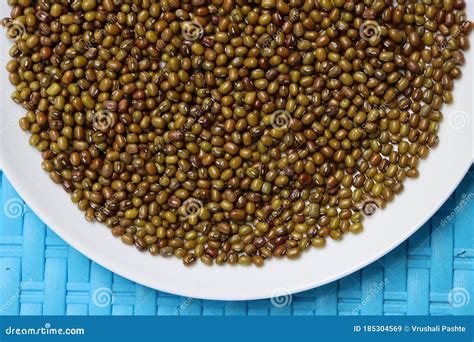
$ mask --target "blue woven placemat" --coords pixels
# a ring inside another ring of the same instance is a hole
[[[284,296],[270,300],[246,301],[212,301],[181,297],[153,290],[134,283],[103,268],[79,253],[63,241],[43,223],[24,203],[0,170],[0,315],[345,315],[470,315],[474,312],[474,166],[454,194],[434,216],[431,220],[407,241],[389,254],[365,268],[340,280],[318,288],[291,296]]]

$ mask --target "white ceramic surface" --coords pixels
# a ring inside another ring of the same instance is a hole
[[[8,50],[11,43],[5,39],[4,29],[0,28],[0,166],[19,193],[36,214],[67,242],[88,257],[107,268],[129,279],[156,289],[176,294],[198,298],[230,300],[242,300],[272,297],[277,293],[294,293],[322,285],[354,272],[379,258],[397,246],[417,230],[442,204],[456,187],[471,165],[473,136],[472,129],[474,101],[474,63],[472,49],[466,56],[467,64],[463,69],[464,77],[455,84],[455,105],[444,107],[445,119],[440,130],[440,144],[420,166],[421,176],[417,181],[407,180],[405,191],[384,210],[366,220],[366,229],[362,234],[345,236],[342,242],[331,242],[322,250],[310,249],[298,261],[272,260],[262,268],[250,267],[209,267],[199,264],[189,268],[183,266],[180,260],[173,258],[152,257],[147,253],[138,253],[135,248],[123,245],[119,239],[113,238],[108,229],[101,225],[88,223],[81,212],[69,201],[69,195],[50,181],[47,174],[40,167],[41,159],[40,154],[28,145],[28,135],[20,130],[17,123],[24,110],[12,102],[9,97],[13,87],[9,84],[4,66],[8,60]],[[8,16],[8,6],[3,1],[0,7],[0,17]],[[469,12],[472,21],[474,3],[470,2]]]

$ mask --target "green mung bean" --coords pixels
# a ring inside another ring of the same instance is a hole
[[[328,238],[341,239],[346,232],[362,232],[364,215],[370,215],[370,208],[382,208],[403,190],[404,179],[419,177],[418,165],[438,143],[437,134],[442,120],[441,105],[453,102],[454,79],[459,79],[472,24],[465,21],[465,1],[398,2],[341,0],[313,2],[266,0],[256,3],[213,0],[193,0],[191,4],[170,1],[164,6],[157,2],[93,0],[55,2],[48,7],[42,1],[12,1],[11,22],[26,25],[25,32],[15,38],[6,69],[15,88],[11,98],[28,110],[19,123],[22,130],[31,132],[28,143],[42,153],[42,167],[54,182],[61,185],[89,221],[104,222],[122,242],[155,255],[179,257],[188,266],[199,260],[208,265],[263,265],[266,259],[277,257],[298,258],[309,246],[324,247]]]

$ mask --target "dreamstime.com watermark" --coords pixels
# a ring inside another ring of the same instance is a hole
[[[11,219],[15,219],[18,218],[23,215],[24,211],[24,206],[23,201],[19,198],[13,197],[15,198],[11,198],[5,202],[3,210],[6,217]]]
[[[9,18],[5,18],[1,20],[1,26],[5,27],[6,33],[6,37],[9,41],[14,42],[15,42],[22,38],[24,34],[26,31],[25,25],[19,20],[12,20]]]
[[[284,212],[285,208],[282,206],[280,206],[280,207],[273,211],[268,217],[265,221],[265,222],[270,223]],[[289,200],[293,202],[294,201],[298,199],[300,195],[300,193],[301,192],[297,191],[290,194]]]
[[[367,20],[362,23],[362,24],[359,29],[359,33],[362,39],[368,41],[381,37],[382,31],[382,29],[380,25],[377,21],[373,20]]]
[[[199,215],[204,207],[203,203],[202,201],[195,198],[188,198],[188,199],[184,201],[182,205],[184,212],[184,218],[187,218],[194,215]]]
[[[291,305],[293,298],[291,294],[287,289],[283,288],[276,288],[272,293],[272,297],[271,295],[270,301],[273,306],[277,308],[283,308],[283,307]]]
[[[204,33],[204,30],[201,24],[197,21],[185,21],[181,23],[181,25],[182,35],[185,40],[191,42],[193,42],[202,38]]]
[[[458,110],[449,114],[448,120],[449,126],[455,130],[460,130],[466,128],[470,126],[470,120],[471,120],[470,116],[467,112],[459,110]]]
[[[92,37],[90,41],[86,42],[82,39],[73,44],[73,46],[76,50],[76,51],[84,53],[86,51],[90,49],[95,47],[98,43],[96,37]],[[123,30],[123,28],[118,21],[118,16],[114,16],[111,18],[107,18],[105,24],[104,28],[100,30],[97,34],[101,37],[105,37],[106,35],[106,29],[105,27],[108,25],[112,25],[117,24],[118,27]]]
[[[470,192],[472,193],[465,194],[467,193],[462,194],[461,199],[454,209],[444,218],[440,221],[440,226],[443,227],[451,221],[458,214],[463,211],[463,210],[474,198],[474,193]]]
[[[465,28],[469,23],[469,21],[464,17],[461,22],[459,26],[454,33],[452,33],[449,37],[445,38],[442,42],[438,44],[439,49],[444,49],[449,48],[450,42],[456,39],[463,34]]]
[[[178,315],[179,315],[194,302],[195,299],[191,297],[189,297],[180,305],[175,310],[175,314]]]
[[[276,110],[271,116],[271,126],[275,129],[286,129],[288,128],[292,118],[291,114],[287,111],[282,109],[278,110]]]
[[[371,302],[372,302],[377,295],[378,294],[383,291],[383,290],[388,282],[388,279],[384,279],[383,281],[379,282],[380,283],[375,282],[372,284],[372,288],[369,290],[367,295],[363,298],[359,304],[352,309],[352,314],[355,315],[359,314],[362,309]]]
[[[114,126],[116,120],[115,116],[112,111],[105,109],[103,109],[93,113],[92,122],[93,120],[93,126],[96,130],[104,132],[108,131],[108,130]]]
[[[0,314],[5,311],[11,306],[19,300],[21,293],[21,291],[27,290],[32,287],[33,282],[32,279],[28,279],[28,281],[24,282],[22,282],[18,290],[13,294],[4,302],[0,308]]]
[[[5,334],[8,336],[37,335],[85,335],[86,332],[84,328],[53,328],[50,323],[45,323],[43,327],[35,328],[18,328],[10,326],[5,329]]]
[[[470,294],[468,290],[466,288],[462,287],[456,287],[452,289],[451,289],[449,293],[448,294],[448,301],[449,305],[455,308],[459,308],[469,304],[470,300]]]
[[[94,305],[100,308],[103,308],[111,305],[114,303],[115,297],[111,289],[107,287],[100,287],[95,290],[92,295],[92,301]]]

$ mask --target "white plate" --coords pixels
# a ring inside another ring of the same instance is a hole
[[[121,244],[120,239],[113,238],[106,226],[88,223],[60,186],[53,184],[40,166],[41,160],[40,154],[28,145],[28,135],[20,130],[17,123],[24,110],[9,100],[13,87],[9,84],[4,66],[8,60],[8,50],[11,43],[6,40],[2,29],[0,41],[0,98],[2,105],[0,120],[0,165],[15,188],[35,213],[69,244],[99,264],[127,278],[150,287],[171,293],[198,298],[229,300],[242,300],[266,298],[282,292],[293,293],[323,285],[356,271],[379,258],[400,244],[426,222],[450,195],[470,167],[472,158],[472,109],[474,105],[474,63],[472,51],[466,55],[467,64],[463,69],[464,77],[455,84],[455,105],[443,108],[445,119],[440,130],[440,144],[420,166],[421,177],[416,181],[407,180],[405,191],[382,212],[366,220],[366,230],[360,235],[347,234],[341,242],[330,241],[327,247],[321,250],[312,249],[305,252],[298,261],[274,260],[267,262],[263,268],[249,267],[208,267],[200,263],[190,268],[184,267],[181,261],[175,258],[152,257],[147,253],[138,253],[135,248]],[[8,6],[4,2],[0,6],[0,17],[8,16]],[[474,9],[471,2],[470,14]]]

